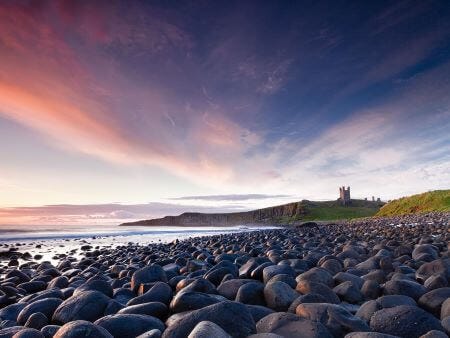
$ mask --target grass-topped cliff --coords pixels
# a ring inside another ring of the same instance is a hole
[[[324,201],[318,202],[303,200],[302,201],[244,212],[206,214],[208,213],[184,213],[178,216],[167,216],[162,218],[126,223],[121,225],[165,226],[220,226],[254,224],[290,224],[299,222],[315,220],[315,221],[328,220],[348,219],[372,216],[378,212],[382,203],[374,202],[363,200],[352,200],[350,206],[344,206],[338,201]]]
[[[410,196],[391,201],[382,207],[379,211],[376,216],[391,216],[415,213],[422,213],[436,211],[450,211],[450,190],[438,190],[424,193]]]

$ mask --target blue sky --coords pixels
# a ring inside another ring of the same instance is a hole
[[[188,210],[209,211],[241,210],[301,199],[335,199],[340,185],[351,185],[354,197],[379,196],[385,200],[419,192],[450,187],[450,7],[447,1],[386,1],[366,2],[344,1],[188,1],[173,3],[162,1],[31,2],[21,1],[0,3],[0,150],[2,157],[0,168],[0,221],[12,223],[86,222],[94,219],[104,222],[151,217]]]

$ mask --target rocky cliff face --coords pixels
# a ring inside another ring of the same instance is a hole
[[[163,218],[153,219],[127,223],[121,224],[123,225],[170,226],[222,226],[248,224],[273,223],[275,220],[287,217],[291,217],[300,216],[306,212],[305,210],[304,201],[300,202],[296,202],[278,206],[265,208],[246,212],[207,214],[203,213],[184,213],[178,216],[167,216]]]
[[[324,215],[337,218],[324,218],[329,219],[352,218],[348,215],[356,217],[369,216],[375,214],[378,210],[382,203],[373,202],[361,200],[351,200],[350,206],[344,206],[338,201],[329,201],[317,202],[302,200],[302,201],[245,212],[208,214],[204,213],[184,213],[178,216],[167,216],[163,218],[153,219],[121,224],[126,226],[131,225],[154,226],[224,226],[239,225],[262,224],[285,224],[294,221],[301,221],[305,216],[316,217],[318,211],[328,211]],[[370,210],[369,214],[355,214],[359,209]],[[341,215],[335,216],[336,211],[340,211]],[[321,219],[320,212],[316,219]],[[316,214],[311,213],[316,211]]]

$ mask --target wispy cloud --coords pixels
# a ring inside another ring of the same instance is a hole
[[[31,12],[20,6],[13,6],[0,10],[1,28],[0,39],[8,48],[3,62],[8,71],[3,71],[0,78],[0,114],[50,137],[50,142],[55,146],[81,152],[120,164],[145,165],[157,166],[176,174],[192,179],[229,181],[236,175],[230,159],[243,158],[248,149],[260,140],[257,134],[233,121],[228,115],[228,106],[222,103],[211,106],[209,101],[202,93],[203,86],[191,76],[198,89],[186,99],[170,92],[180,85],[179,76],[165,78],[166,74],[157,75],[156,82],[146,78],[136,78],[135,74],[122,71],[117,66],[125,61],[119,52],[124,44],[133,47],[126,49],[139,60],[141,53],[155,59],[160,66],[162,61],[158,55],[166,53],[170,50],[185,51],[190,48],[189,35],[176,25],[168,21],[154,20],[139,22],[143,31],[155,33],[141,35],[135,32],[131,14],[127,12],[123,17],[110,10],[99,17],[107,22],[102,29],[90,24],[93,20],[86,12],[88,8],[77,8],[83,13],[75,18],[65,17],[64,24],[76,26],[79,20],[90,22],[77,32],[78,49],[69,44],[64,36],[58,33],[58,25],[43,14]],[[159,67],[146,62],[143,66],[145,73],[158,74]],[[187,65],[186,76],[201,71],[201,65]],[[90,42],[91,35],[89,29],[102,31],[102,38]],[[23,19],[19,27],[15,23],[12,14]],[[116,31],[115,23],[121,29]]]
[[[305,144],[296,152],[289,141],[291,154],[280,170],[284,180],[302,182],[310,185],[311,194],[321,191],[325,194],[331,187],[340,184],[349,184],[354,186],[361,196],[375,194],[393,197],[403,196],[406,190],[410,193],[416,193],[422,190],[448,188],[450,168],[450,135],[446,132],[450,127],[450,102],[446,92],[450,90],[450,84],[446,76],[450,70],[450,62],[429,72],[418,75],[412,80],[397,90],[396,94],[383,102],[368,109],[355,111],[351,116],[329,128],[312,141]]]
[[[88,224],[90,221],[97,220],[107,221],[108,223],[117,224],[125,220],[133,220],[154,218],[161,217],[168,215],[176,215],[186,212],[203,212],[207,213],[222,212],[230,212],[248,210],[240,205],[231,205],[218,207],[212,206],[192,205],[183,205],[172,203],[165,203],[153,202],[144,204],[121,204],[117,203],[103,204],[71,205],[72,204],[53,205],[49,205],[33,207],[18,207],[0,208],[0,224],[10,224],[14,223],[23,224],[51,224],[56,222],[63,222],[67,224]]]
[[[188,200],[211,201],[243,201],[251,200],[274,199],[290,198],[294,197],[290,195],[277,194],[273,195],[267,194],[230,194],[228,195],[211,195],[191,196],[187,196],[170,198],[170,200]]]

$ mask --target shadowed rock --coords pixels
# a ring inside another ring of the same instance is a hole
[[[233,337],[240,338],[244,338],[251,334],[256,332],[255,324],[251,315],[246,306],[240,303],[228,301],[225,301],[220,303],[211,305],[201,309],[192,311],[170,324],[163,334],[163,338],[180,338],[188,336],[189,334],[200,321],[210,321],[216,324]]]
[[[403,305],[384,309],[375,312],[370,321],[370,327],[375,331],[405,337],[417,338],[431,330],[443,331],[443,328],[440,322],[434,316],[415,306]],[[395,321],[391,319],[395,317]]]

